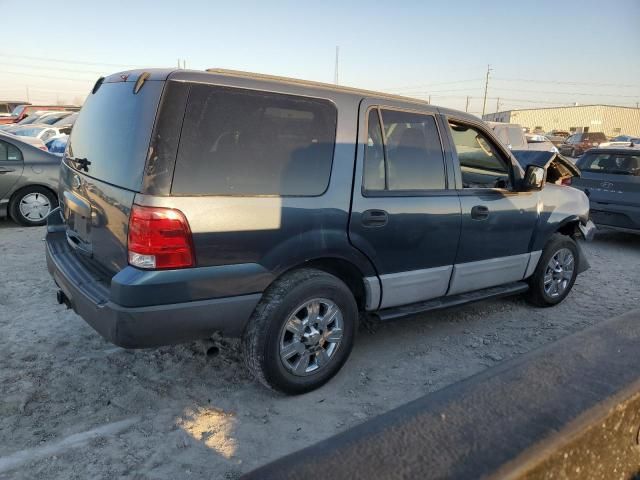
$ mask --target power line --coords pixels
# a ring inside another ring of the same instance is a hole
[[[640,97],[640,95],[624,95],[614,94],[592,93],[594,92],[587,93],[569,92],[547,91],[534,90],[522,89],[516,89],[504,88],[500,87],[499,90],[502,91],[507,91],[528,93],[551,94],[556,95],[579,96],[592,96],[596,97],[601,96],[613,97],[624,98],[636,98]]]
[[[515,82],[536,83],[544,83],[564,85],[570,85],[577,86],[575,85],[596,86],[618,87],[629,88],[640,88],[640,85],[619,84],[613,83],[582,82],[565,81],[545,80],[520,79],[506,78],[493,78],[494,80],[499,81]]]
[[[410,86],[398,87],[382,88],[381,90],[393,92],[397,91],[412,90],[423,90],[428,89],[433,86],[466,83],[482,81],[484,79],[480,78],[478,79],[472,79],[462,80],[448,81],[433,83]]]

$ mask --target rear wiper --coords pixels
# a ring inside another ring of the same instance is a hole
[[[67,157],[68,160],[72,161],[77,164],[79,169],[88,172],[88,166],[91,165],[91,161],[90,161],[86,158]]]

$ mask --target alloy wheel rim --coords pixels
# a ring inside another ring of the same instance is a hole
[[[322,298],[314,298],[303,303],[292,312],[285,323],[280,334],[279,355],[282,363],[289,372],[297,376],[305,376],[317,373],[327,368],[338,351],[343,337],[344,321],[342,313],[334,301]]]
[[[546,266],[544,278],[544,290],[547,295],[552,298],[556,298],[560,296],[566,291],[573,276],[575,261],[573,253],[568,248],[562,248],[553,255]]]
[[[19,209],[22,216],[28,220],[33,221],[40,221],[45,219],[51,210],[51,205],[49,199],[44,195],[40,193],[31,193],[26,195],[20,200]]]

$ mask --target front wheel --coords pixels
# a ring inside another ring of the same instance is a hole
[[[273,284],[264,295],[251,318],[242,339],[245,360],[248,368],[261,383],[275,390],[289,394],[300,394],[317,388],[326,382],[338,372],[349,356],[353,344],[358,316],[357,304],[349,288],[338,278],[325,272],[313,269],[300,269],[287,274]]]
[[[556,305],[566,298],[572,288],[577,276],[578,250],[575,241],[570,237],[556,233],[550,239],[544,249],[533,276],[528,280],[530,288],[526,295],[527,300],[534,305],[544,307]]]

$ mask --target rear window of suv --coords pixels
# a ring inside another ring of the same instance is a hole
[[[137,94],[133,93],[133,82],[103,83],[94,94],[89,95],[75,123],[69,140],[68,155],[73,158],[85,158],[91,162],[85,174],[97,179],[129,190],[138,191],[141,185],[144,168],[157,109],[164,82],[158,81],[147,81]],[[70,166],[75,167],[75,162],[67,161]]]
[[[331,170],[336,133],[337,111],[333,103],[327,100],[250,90],[206,85],[193,85],[190,92],[178,151],[172,187],[172,194],[195,195],[249,195],[314,196],[322,194],[327,188]]]

